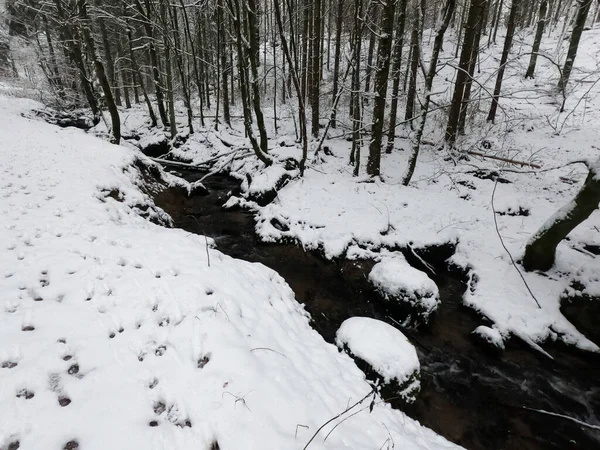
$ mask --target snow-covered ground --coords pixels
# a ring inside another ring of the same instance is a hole
[[[19,114],[39,105],[29,101],[0,97],[0,212],[3,218],[0,232],[0,449],[49,449],[78,448],[87,449],[302,449],[322,424],[366,396],[365,401],[325,427],[307,448],[356,449],[433,449],[457,447],[376,398],[371,412],[371,388],[350,357],[326,342],[309,326],[307,314],[283,279],[265,266],[232,259],[211,247],[210,239],[153,224],[137,213],[154,205],[140,189],[142,179],[134,164],[142,153],[113,145],[74,129],[63,129],[23,117]]]

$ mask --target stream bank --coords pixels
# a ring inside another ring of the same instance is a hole
[[[433,277],[440,290],[441,304],[430,325],[402,330],[417,348],[421,365],[421,391],[413,405],[407,407],[392,399],[390,403],[443,436],[469,449],[585,449],[600,448],[600,429],[589,428],[567,419],[546,414],[533,410],[543,410],[572,417],[595,426],[600,426],[600,360],[594,355],[585,355],[557,345],[544,346],[556,359],[550,359],[534,351],[517,339],[511,339],[503,353],[496,354],[474,342],[470,334],[477,326],[489,323],[461,302],[465,289],[464,274],[447,266],[445,260],[451,255],[437,249],[420,255],[436,268],[437,276]],[[396,325],[403,320],[402,312],[382,302],[366,279],[374,261],[326,261],[316,252],[307,252],[293,244],[267,244],[260,242],[254,232],[254,219],[251,213],[243,210],[225,210],[221,207],[238,187],[238,181],[222,175],[213,175],[204,182],[209,194],[188,197],[175,190],[164,191],[155,197],[155,203],[170,214],[176,227],[212,237],[221,251],[233,257],[263,264],[275,270],[286,280],[312,317],[311,325],[329,342],[333,343],[337,329],[345,319],[355,316],[368,316]],[[178,170],[186,180],[192,182],[202,177],[203,173]],[[409,264],[418,265],[418,260],[408,257]],[[383,397],[394,396],[383,389]]]

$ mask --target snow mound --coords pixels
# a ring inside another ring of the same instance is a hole
[[[336,336],[336,342],[340,348],[346,348],[354,355],[367,363],[383,378],[385,383],[396,381],[400,387],[400,393],[404,399],[410,402],[414,400],[420,388],[420,365],[416,350],[402,332],[390,325],[382,321],[365,317],[354,317],[344,321],[338,330]]]
[[[427,321],[429,317],[437,308],[440,302],[439,297],[439,291],[434,281],[425,273],[411,266],[400,253],[391,257],[387,257],[383,259],[374,266],[369,274],[369,280],[374,286],[387,300],[405,303],[414,308],[423,320]]]
[[[481,325],[475,329],[472,333],[483,341],[500,349],[504,349],[505,348],[503,339],[501,333],[496,329]]]

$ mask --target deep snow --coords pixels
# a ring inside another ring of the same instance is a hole
[[[19,441],[21,449],[59,449],[74,440],[84,449],[208,449],[216,441],[221,449],[302,449],[318,427],[372,391],[354,362],[310,328],[307,314],[283,279],[267,267],[229,258],[212,247],[211,239],[152,224],[137,213],[154,207],[150,198],[139,189],[143,182],[133,163],[143,155],[128,148],[115,146],[78,130],[62,129],[18,115],[39,104],[0,97],[0,160],[0,210],[3,220],[0,236],[0,449]],[[371,396],[349,413],[360,412],[344,421],[345,415],[324,428],[308,448],[342,449],[436,449],[457,447],[377,399],[370,413]]]

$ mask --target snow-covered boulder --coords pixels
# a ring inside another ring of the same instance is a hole
[[[472,333],[473,338],[477,341],[482,343],[491,348],[500,351],[505,349],[503,337],[500,332],[496,328],[492,328],[482,325],[476,328]]]
[[[352,356],[366,362],[383,379],[384,383],[396,383],[398,387],[398,392],[406,402],[411,403],[415,400],[420,388],[420,366],[416,350],[402,332],[390,325],[382,321],[365,317],[353,317],[343,322],[336,335],[337,346],[349,352]]]
[[[425,273],[409,265],[401,253],[389,258],[385,258],[374,266],[369,274],[369,280],[372,284],[386,300],[403,303],[415,310],[421,321],[427,322],[430,316],[437,308],[440,302],[439,297],[439,291],[434,281]]]

